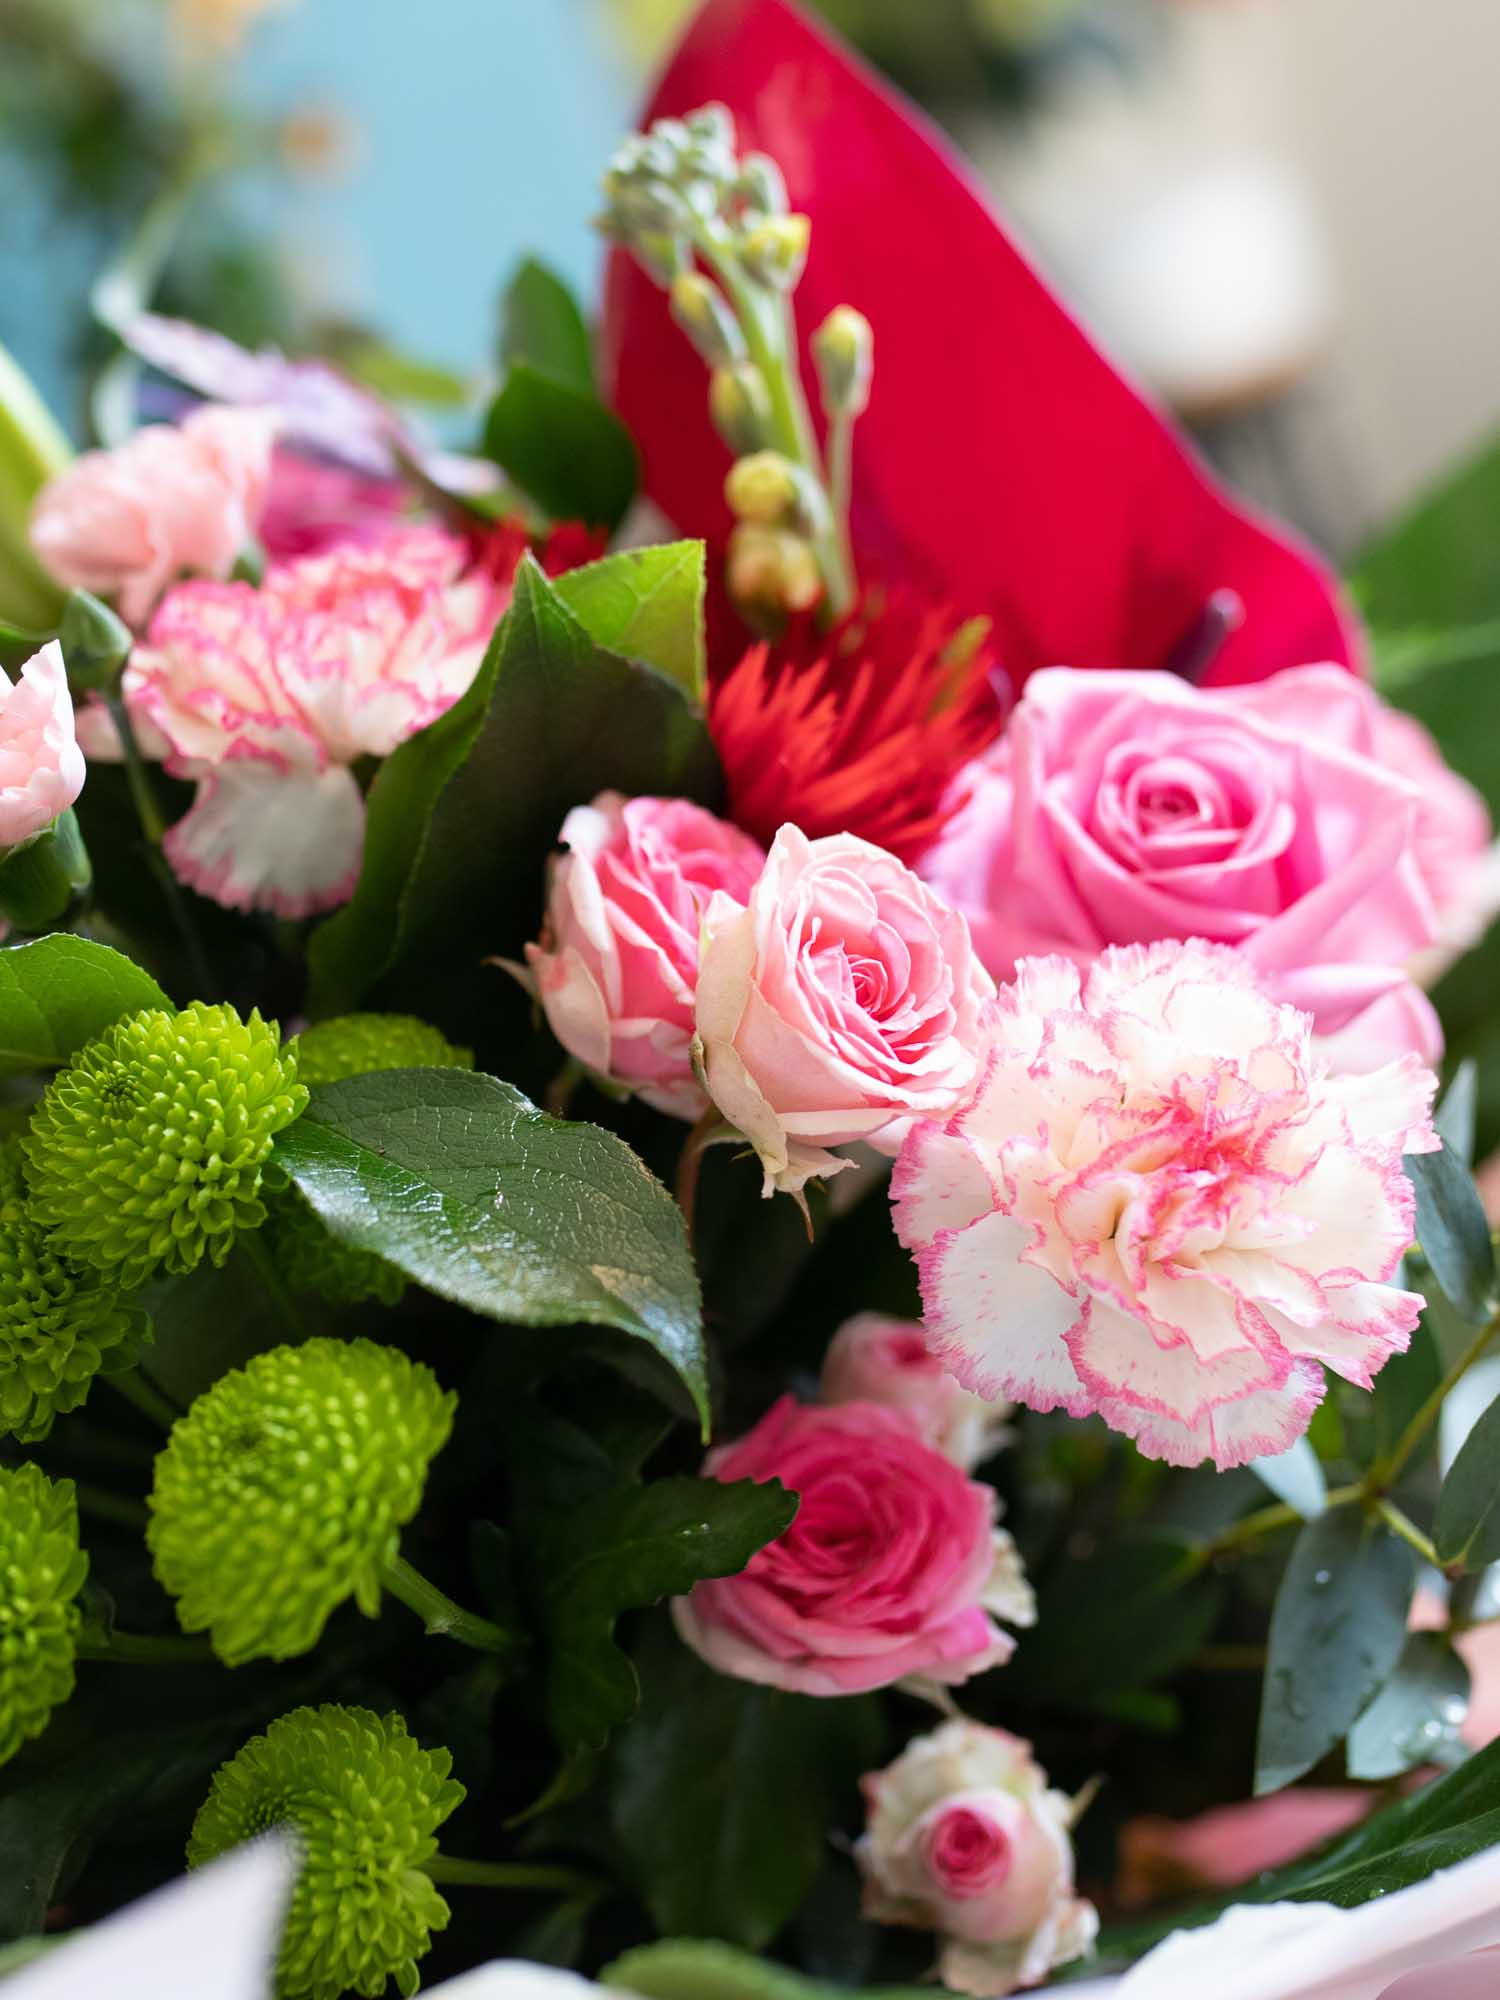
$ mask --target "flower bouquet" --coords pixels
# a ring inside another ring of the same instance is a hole
[[[596,333],[544,265],[526,264],[506,294],[502,378],[471,454],[439,451],[396,409],[321,362],[247,351],[101,287],[124,379],[147,368],[176,416],[76,458],[14,370],[1,388],[0,856],[0,1921],[21,1996],[60,1994],[553,1997],[597,1979],[645,2000],[825,2000],[846,1988],[997,1995],[1059,1982],[1126,2000],[1403,2000],[1489,1991],[1500,1928],[1500,1756],[1481,1696],[1500,1525],[1492,1238],[1468,1162],[1498,1140],[1490,836],[1494,462],[1483,459],[1372,550],[1356,581],[1366,620],[1314,556],[1225,496],[1052,298],[931,135],[788,0],[706,0],[602,183],[609,261]]]

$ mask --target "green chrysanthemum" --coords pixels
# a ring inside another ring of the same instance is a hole
[[[449,1436],[456,1397],[442,1391],[431,1371],[395,1349],[367,1342],[320,1338],[261,1354],[215,1383],[177,1424],[156,1463],[148,1536],[157,1577],[177,1602],[178,1620],[186,1632],[208,1631],[217,1654],[231,1666],[255,1657],[291,1658],[312,1648],[333,1611],[351,1595],[368,1616],[379,1612],[383,1568],[398,1552],[399,1532],[420,1506],[429,1462]]]
[[[128,1361],[131,1346],[148,1332],[144,1313],[122,1302],[116,1290],[69,1268],[49,1245],[28,1204],[19,1137],[0,1138],[0,1430],[28,1443],[46,1437],[57,1414],[81,1406],[107,1354],[114,1365]]]
[[[222,1264],[239,1232],[265,1220],[259,1189],[275,1135],[299,1115],[307,1100],[293,1051],[281,1049],[278,1029],[254,1012],[245,1021],[228,1005],[193,1004],[176,1014],[150,1009],[125,1017],[83,1049],[49,1086],[23,1143],[33,1213],[47,1230],[54,1248],[72,1262],[99,1270],[124,1287],[140,1284],[158,1269],[189,1272],[206,1253]]]
[[[280,1718],[220,1769],[193,1826],[186,1852],[193,1869],[278,1824],[292,1824],[300,1835],[300,1864],[275,1973],[278,2000],[337,2000],[348,1991],[375,2000],[394,1976],[404,1997],[418,1992],[417,1962],[449,1919],[449,1907],[422,1868],[437,1850],[435,1832],[464,1796],[464,1788],[449,1777],[452,1759],[447,1750],[423,1751],[397,1714],[381,1718],[368,1709],[329,1705],[300,1708]]]
[[[296,1039],[301,1081],[314,1087],[365,1073],[392,1069],[425,1067],[473,1069],[473,1052],[451,1044],[437,1029],[414,1016],[357,1012],[313,1025]]]
[[[87,1558],[80,1549],[75,1489],[71,1481],[51,1481],[32,1463],[0,1470],[0,1764],[15,1755],[25,1741],[43,1732],[54,1709],[68,1699],[74,1688],[74,1660],[81,1614],[75,1599],[87,1576]]]
[[[296,1291],[336,1307],[350,1307],[370,1300],[394,1307],[406,1289],[406,1275],[376,1253],[343,1243],[327,1229],[299,1191],[293,1187],[269,1194],[268,1203],[271,1254],[282,1278]]]

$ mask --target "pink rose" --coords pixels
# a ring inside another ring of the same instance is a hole
[[[744,905],[765,861],[764,852],[750,836],[689,801],[604,793],[568,814],[559,837],[566,851],[550,865],[544,938],[525,948],[529,977],[558,1041],[593,1073],[637,1092],[660,1111],[692,1121],[707,1102],[693,1074],[692,1051],[700,926],[711,897],[721,893],[734,907]]]
[[[974,955],[966,921],[892,855],[850,835],[809,840],[794,826],[779,831],[746,908],[719,896],[708,907],[698,982],[697,1027],[707,1090],[727,1120],[749,1138],[765,1169],[765,1189],[799,1193],[809,1177],[834,1174],[850,1164],[825,1149],[862,1140],[894,1152],[914,1117],[945,1117],[975,1077],[979,1017],[994,987]]]
[[[371,544],[403,530],[412,490],[397,479],[379,479],[347,467],[278,448],[272,458],[270,478],[259,526],[259,538],[268,558],[274,561],[323,552],[348,543]]]
[[[263,412],[210,406],[195,411],[179,426],[149,425],[116,450],[86,452],[41,491],[32,514],[31,538],[38,556],[60,583],[115,598],[122,617],[133,626],[142,626],[167,585],[187,573],[223,579],[255,536],[270,477],[274,422]]]
[[[1149,1455],[1187,1466],[1209,1456],[1222,1468],[1288,1449],[1324,1394],[1323,1367],[1366,1389],[1389,1356],[1406,1348],[1423,1300],[1391,1285],[1412,1235],[1413,1204],[1401,1154],[1437,1148],[1428,1113],[1436,1078],[1409,1054],[1368,1075],[1333,1075],[1313,1047],[1310,1018],[1262,993],[1242,954],[1207,943],[1107,949],[1085,978],[1064,958],[1024,961],[994,1007],[982,1084],[950,1122],[914,1128],[891,1183],[899,1238],[918,1258],[928,1339],[971,1391],[1081,1416],[1095,1411]]]
[[[1008,1406],[991,1403],[966,1391],[930,1347],[922,1324],[866,1312],[848,1320],[836,1333],[825,1355],[820,1382],[821,1401],[833,1405],[862,1400],[904,1410],[914,1419],[924,1440],[968,1471],[1002,1443]]]
[[[790,1529],[759,1552],[740,1575],[701,1583],[672,1607],[684,1640],[720,1673],[820,1697],[858,1693],[909,1678],[954,1685],[1008,1658],[1015,1643],[995,1622],[995,1614],[1022,1626],[1034,1620],[1034,1605],[1010,1537],[995,1527],[998,1497],[924,1442],[908,1414],[862,1402],[833,1407],[802,1406],[785,1396],[745,1437],[708,1455],[703,1474],[722,1480],[780,1481],[801,1499]]]
[[[1083,1955],[1098,1929],[1093,1906],[1075,1896],[1070,1829],[1076,1808],[1063,1793],[1050,1789],[1026,1742],[1002,1730],[954,1720],[912,1742],[892,1765],[863,1779],[868,1825],[855,1850],[864,1885],[864,1915],[875,1921],[934,1930],[940,1937],[939,1973],[945,1985],[962,1992],[993,1997],[1039,1983],[1055,1967]]]
[[[76,742],[73,710],[62,653],[56,641],[51,641],[25,663],[14,684],[0,670],[0,850],[8,850],[35,839],[77,798],[85,779],[85,760]]]
[[[1202,691],[1169,674],[1048,670],[1033,676],[1000,744],[967,774],[972,796],[923,865],[923,874],[967,912],[984,962],[1003,979],[1022,957],[1059,951],[1085,964],[1106,946],[1195,936],[1240,946],[1280,998],[1311,1011],[1324,1036],[1361,1022],[1360,1060],[1369,1066],[1408,1047],[1432,1060],[1442,1048],[1435,1015],[1407,974],[1451,928],[1468,935],[1481,918],[1488,819],[1476,794],[1445,767],[1417,727],[1389,712],[1358,680],[1335,667],[1304,667],[1246,687]]]
[[[1379,1802],[1379,1794],[1369,1788],[1293,1786],[1276,1794],[1210,1809],[1185,1822],[1149,1814],[1127,1821],[1120,1835],[1119,1899],[1125,1907],[1137,1907],[1209,1888],[1233,1888],[1318,1848],[1365,1819]]]

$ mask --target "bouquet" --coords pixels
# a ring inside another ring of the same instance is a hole
[[[928,131],[788,0],[706,0],[602,183],[608,265],[597,329],[541,263],[507,290],[501,380],[472,453],[439,451],[398,409],[320,361],[249,351],[103,287],[124,372],[149,368],[175,416],[77,457],[13,369],[3,391],[0,969],[0,1920],[22,1995],[68,1994],[565,1997],[597,1980],[648,2000],[825,2000],[848,1988],[996,1996],[1058,1982],[1127,2000],[1368,2000],[1487,1990],[1500,1930],[1500,1751],[1482,1717],[1500,1533],[1496,1267],[1471,1160],[1500,1140],[1492,966],[1493,459],[1481,460],[1369,552],[1350,595],[1311,553],[1220,491],[1047,291]]]

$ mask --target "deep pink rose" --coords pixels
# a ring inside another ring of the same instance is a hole
[[[808,1179],[850,1165],[825,1149],[862,1140],[893,1152],[915,1117],[945,1118],[975,1078],[979,1018],[994,986],[974,954],[966,921],[895,857],[849,834],[810,840],[790,824],[779,831],[747,906],[716,896],[708,909],[698,981],[697,1026],[707,1089],[726,1119],[749,1138],[765,1169],[765,1189],[799,1193]]]
[[[32,512],[31,539],[38,556],[58,582],[115,599],[121,615],[131,626],[142,627],[166,586],[184,574],[224,579],[256,535],[270,477],[274,422],[265,412],[210,406],[194,411],[180,426],[155,425],[144,428],[115,450],[86,452],[43,489]]]
[[[365,473],[279,448],[273,454],[270,479],[260,523],[259,538],[269,560],[275,561],[324,552],[342,544],[379,542],[406,526],[412,490],[399,480],[374,478]]]
[[[780,1481],[801,1500],[789,1530],[757,1553],[740,1575],[701,1583],[672,1606],[682,1637],[717,1671],[796,1692],[825,1696],[861,1693],[911,1677],[953,1685],[1008,1658],[1015,1644],[994,1619],[1030,1624],[1035,1610],[1010,1537],[996,1527],[997,1497],[924,1442],[906,1413],[857,1401],[834,1407],[804,1406],[785,1396],[745,1437],[708,1455],[704,1475],[722,1480]]]
[[[829,1405],[864,1400],[903,1410],[915,1420],[925,1440],[968,1471],[1002,1442],[1009,1405],[990,1402],[965,1390],[929,1344],[923,1324],[867,1312],[850,1319],[839,1328],[826,1353],[820,1379],[820,1399]]]
[[[568,814],[559,837],[566,851],[551,864],[545,931],[541,942],[525,947],[530,980],[559,1042],[593,1073],[636,1091],[657,1109],[688,1120],[696,1119],[706,1103],[691,1064],[700,926],[711,896],[737,908],[745,903],[765,861],[763,850],[747,834],[687,800],[604,793]]]
[[[1386,710],[1362,684],[1335,667],[1306,667],[1242,688],[1198,690],[1172,674],[1048,670],[1033,676],[1000,745],[968,773],[972,796],[922,870],[969,916],[978,949],[997,978],[1009,978],[1021,957],[1061,952],[1084,964],[1106,946],[1196,936],[1241,947],[1277,997],[1311,1012],[1323,1036],[1358,1027],[1344,1066],[1369,1066],[1408,1048],[1431,1061],[1442,1047],[1435,1015],[1407,975],[1452,927],[1473,935],[1489,824],[1477,795],[1445,767],[1417,728]]]
[[[1050,1787],[1027,1742],[1004,1731],[957,1719],[911,1742],[894,1764],[863,1779],[868,1825],[855,1850],[864,1886],[864,1914],[874,1921],[934,1930],[940,1938],[939,1970],[945,1986],[989,1997],[1038,1983],[1054,1967],[1083,1954],[1098,1928],[1093,1907],[1076,1897],[1070,1830],[1075,1808],[1066,1796]]]

